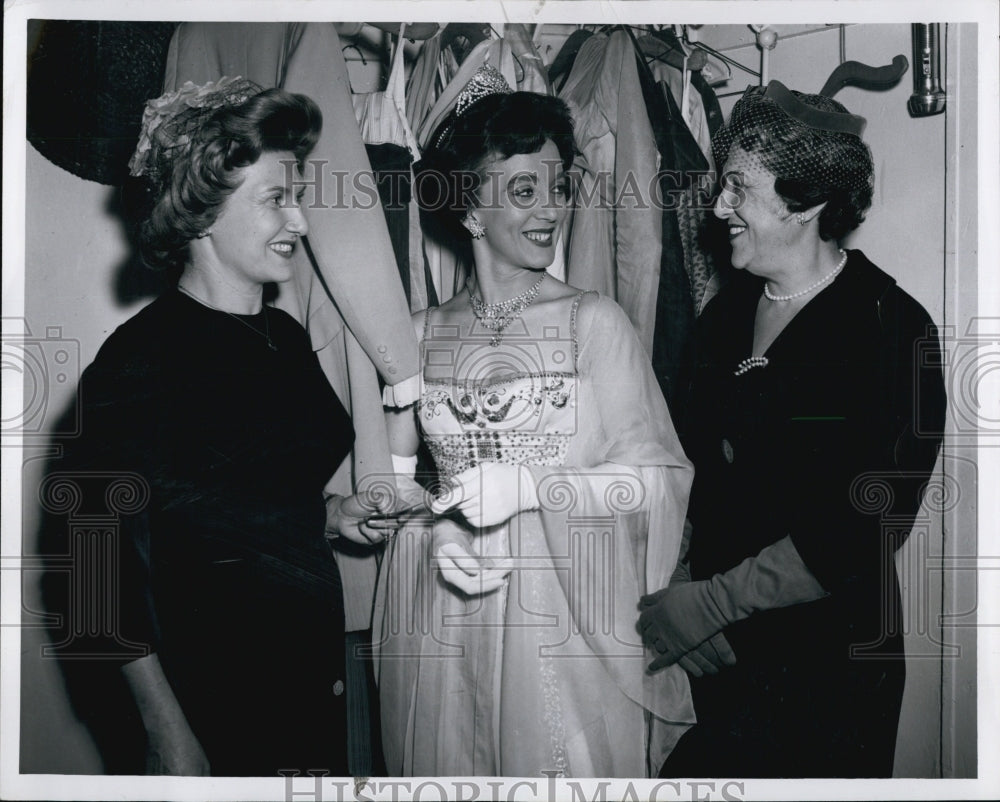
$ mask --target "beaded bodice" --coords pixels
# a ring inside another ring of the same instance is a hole
[[[425,363],[451,366],[453,376],[434,375],[435,371],[426,369],[417,413],[423,435],[443,480],[483,462],[537,465],[564,465],[570,440],[576,429],[578,381],[576,372],[575,303],[569,329],[562,331],[563,337],[553,336],[544,340],[511,339],[506,353],[498,353],[484,338],[457,340],[453,337],[434,337],[428,329],[424,341]],[[553,365],[566,369],[553,371]]]

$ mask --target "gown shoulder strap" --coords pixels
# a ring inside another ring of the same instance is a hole
[[[573,364],[574,372],[578,372],[578,366],[579,346],[577,324],[578,311],[581,301],[586,293],[586,291],[581,291],[575,296],[571,307],[570,322],[570,328],[573,356]]]

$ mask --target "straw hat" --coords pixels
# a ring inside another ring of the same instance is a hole
[[[27,98],[27,138],[38,151],[56,165],[84,179],[111,185],[120,185],[127,176],[129,160],[136,146],[145,101],[161,94],[168,47],[177,22],[159,22],[31,20],[28,31]]]

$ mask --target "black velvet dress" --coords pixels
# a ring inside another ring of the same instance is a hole
[[[324,485],[352,447],[354,433],[348,416],[324,376],[301,325],[279,310],[234,319],[172,289],[110,335],[82,380],[81,439],[70,448],[65,467],[97,475],[131,472],[148,486],[148,499],[137,512],[120,518],[119,575],[115,636],[97,647],[104,655],[134,654],[133,643],[157,652],[166,675],[216,775],[274,776],[280,769],[325,769],[335,775],[346,775],[346,707],[344,703],[343,599],[337,566],[325,537]],[[266,329],[277,350],[268,348]]]
[[[940,444],[945,402],[938,337],[925,310],[858,251],[851,251],[843,272],[802,309],[766,351],[768,364],[736,375],[738,364],[751,354],[755,310],[762,290],[761,279],[742,273],[708,305],[698,322],[696,367],[682,442],[696,469],[689,514],[693,527],[690,551],[692,575],[696,581],[730,569],[786,535],[829,595],[815,602],[755,614],[723,630],[739,661],[717,675],[691,680],[698,723],[683,738],[663,768],[663,776],[828,777],[891,777],[904,674],[900,594],[892,556],[909,533]]]

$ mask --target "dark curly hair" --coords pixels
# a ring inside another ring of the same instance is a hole
[[[434,133],[429,147],[414,169],[414,193],[421,210],[424,227],[430,235],[467,244],[471,236],[461,223],[469,209],[479,204],[477,193],[485,177],[484,170],[490,162],[509,158],[518,154],[537,153],[549,139],[556,145],[564,169],[569,169],[577,152],[574,143],[572,118],[567,104],[557,97],[531,92],[514,92],[506,94],[488,95],[469,106],[460,116],[450,115]]]
[[[757,156],[766,169],[776,176],[774,188],[791,212],[803,211],[825,203],[818,220],[820,237],[824,240],[838,240],[859,226],[872,202],[874,182],[874,166],[870,148],[857,134],[812,127],[790,116],[760,93],[748,91],[735,106],[726,126],[717,133],[712,146],[720,170],[734,146]],[[832,98],[793,91],[793,95],[802,103],[819,111],[849,114],[844,106]]]
[[[150,154],[158,181],[145,181],[146,202],[138,232],[141,255],[148,266],[159,268],[182,268],[188,257],[188,245],[198,234],[211,226],[228,197],[242,182],[241,169],[255,163],[264,152],[290,151],[301,166],[317,142],[322,125],[322,115],[314,101],[306,96],[269,88],[236,105],[223,106],[201,119],[191,119],[190,147],[156,148]]]

